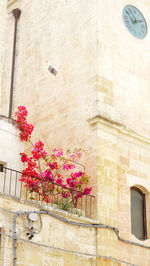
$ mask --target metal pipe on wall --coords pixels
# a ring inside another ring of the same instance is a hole
[[[15,65],[16,49],[16,44],[17,32],[17,28],[18,20],[20,16],[21,12],[21,10],[17,8],[17,9],[12,10],[13,15],[15,19],[14,32],[13,48],[12,64],[11,75],[10,93],[9,108],[9,118],[11,118],[12,114],[12,110],[13,96],[14,80]]]

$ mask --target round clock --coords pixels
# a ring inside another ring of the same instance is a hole
[[[147,32],[147,25],[144,17],[140,11],[135,7],[131,5],[126,5],[123,10],[123,15],[122,13],[124,23],[127,28],[132,35],[140,39],[144,38],[146,36]]]

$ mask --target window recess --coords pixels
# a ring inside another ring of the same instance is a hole
[[[145,240],[147,237],[147,231],[146,214],[146,204],[145,195],[139,188],[135,187],[131,187],[131,233],[136,236],[139,240]]]

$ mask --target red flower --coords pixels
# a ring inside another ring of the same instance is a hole
[[[25,153],[20,153],[21,157],[21,160],[24,164],[24,162],[28,162],[29,160],[29,159]]]
[[[36,149],[43,150],[44,145],[40,140],[34,144],[34,146]]]
[[[34,128],[32,124],[28,124],[26,120],[27,115],[28,113],[25,107],[24,106],[20,106],[19,105],[18,110],[15,114],[15,115],[17,119],[17,125],[20,131],[20,133],[19,133],[21,141],[28,141],[29,138],[31,138],[31,135]]]

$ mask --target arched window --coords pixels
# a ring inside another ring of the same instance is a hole
[[[138,239],[143,240],[147,238],[147,234],[146,217],[146,210],[145,195],[141,190],[135,187],[131,187],[131,231]]]

